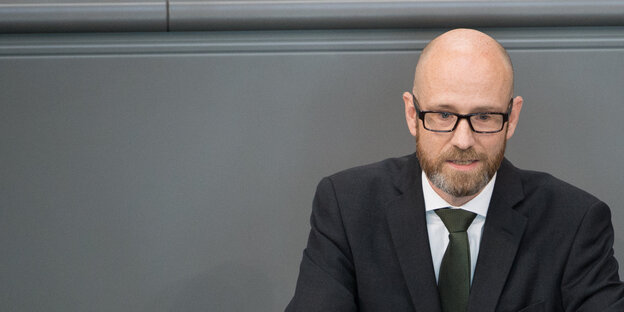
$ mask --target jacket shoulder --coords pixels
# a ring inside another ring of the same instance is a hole
[[[533,202],[537,206],[546,207],[553,212],[557,211],[567,215],[575,215],[582,217],[591,207],[604,203],[594,195],[554,176],[548,173],[537,171],[519,169],[514,167],[521,179],[525,198],[525,202]]]
[[[599,201],[599,199],[590,193],[556,177],[548,173],[537,171],[517,169],[521,175],[525,189],[525,193],[530,194],[539,191],[555,194],[564,194],[573,197],[573,199],[584,199],[590,201]]]
[[[331,175],[325,178],[320,182],[319,186],[324,190],[323,193],[331,192],[344,209],[349,210],[373,209],[373,207],[381,207],[387,202],[402,193],[401,188],[402,183],[406,180],[413,180],[417,174],[419,178],[420,171],[419,167],[414,167],[417,160],[414,154],[402,157],[390,158],[377,162],[344,170]]]
[[[340,185],[347,185],[351,186],[377,184],[395,184],[401,175],[407,169],[410,158],[414,156],[412,155],[402,157],[390,158],[377,162],[355,167],[340,171],[327,177],[330,180],[335,184]]]

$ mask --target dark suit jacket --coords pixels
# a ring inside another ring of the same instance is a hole
[[[421,169],[414,154],[344,171],[323,179],[319,184],[314,200],[308,244],[304,252],[295,294],[285,311],[405,311],[434,312],[441,311],[428,240],[421,183]],[[624,286],[618,277],[618,265],[613,255],[613,230],[607,205],[591,195],[547,174],[521,170],[504,160],[498,173],[485,224],[469,300],[468,312],[507,311],[624,311]]]

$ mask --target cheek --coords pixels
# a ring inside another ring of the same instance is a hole
[[[426,133],[428,131],[423,129],[419,129],[419,134],[417,138],[418,147],[422,148],[424,153],[434,158],[441,154],[443,151],[449,148],[449,139],[434,134]]]
[[[491,157],[499,153],[499,151],[505,147],[506,138],[505,137],[506,134],[502,134],[502,135],[495,137],[490,140],[483,140],[481,144],[481,149]]]

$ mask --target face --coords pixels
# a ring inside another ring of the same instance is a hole
[[[441,149],[437,152],[431,148],[431,143],[422,143],[428,141],[432,141],[420,137],[423,132],[419,129],[416,138],[417,147],[416,152],[422,168],[433,185],[447,194],[459,198],[475,195],[486,186],[499,167],[504,157],[505,145],[504,139],[501,145],[492,145],[492,150],[485,150],[476,146],[472,146],[466,149],[462,149],[451,144],[445,144],[443,149]]]
[[[411,133],[416,139],[416,150],[421,166],[435,190],[444,194],[447,200],[474,197],[485,187],[499,167],[503,159],[506,142],[514,133],[522,103],[522,98],[518,97],[513,100],[513,108],[509,120],[499,133],[476,133],[472,131],[466,119],[461,119],[455,130],[449,133],[435,132],[424,129],[422,121],[417,118],[411,94],[405,92],[404,97],[407,122]],[[442,111],[463,114],[483,112],[507,112],[510,96],[509,80],[505,80],[505,75],[482,60],[471,60],[451,59],[435,66],[420,79],[416,94],[420,110]]]

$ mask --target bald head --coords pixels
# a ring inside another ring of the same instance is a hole
[[[457,29],[446,32],[434,39],[424,48],[416,67],[413,92],[419,97],[425,95],[431,83],[439,83],[441,79],[447,82],[454,79],[465,87],[470,87],[473,83],[476,87],[480,83],[490,83],[491,87],[499,88],[510,96],[513,96],[513,68],[509,56],[503,47],[491,37],[481,32],[470,29]],[[479,92],[479,88],[474,88],[474,92]]]
[[[523,102],[522,96],[513,97],[513,69],[509,58],[503,47],[491,37],[476,30],[456,29],[443,34],[430,42],[423,51],[416,68],[413,93],[403,92],[406,121],[411,134],[416,138],[416,151],[420,164],[435,192],[454,206],[461,206],[479,194],[491,179],[503,160],[506,142],[515,132]]]

